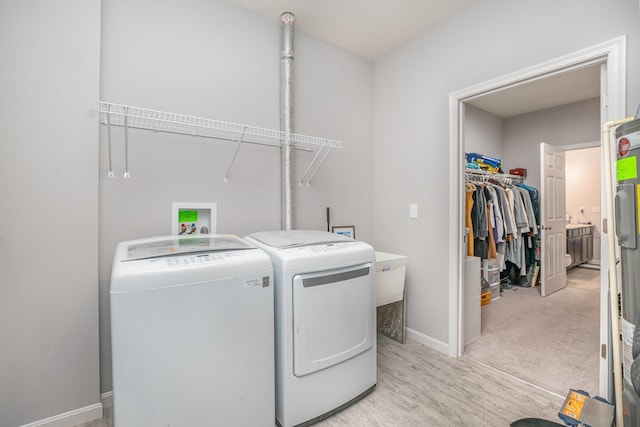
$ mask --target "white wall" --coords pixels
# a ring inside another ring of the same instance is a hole
[[[449,286],[456,286],[448,276],[448,208],[449,198],[447,180],[450,172],[448,158],[449,123],[448,114],[450,93],[553,59],[626,34],[627,38],[627,76],[640,76],[640,27],[638,19],[638,2],[634,0],[616,0],[614,8],[609,0],[569,0],[561,2],[546,0],[531,2],[507,0],[481,0],[473,6],[420,36],[375,63],[374,72],[374,205],[376,232],[375,239],[376,247],[382,250],[408,255],[407,284],[407,326],[421,334],[424,340],[440,348],[448,342]],[[640,99],[640,81],[630,77],[627,82],[627,110],[632,113]],[[420,205],[420,217],[416,220],[408,220],[407,205],[411,202]]]
[[[96,108],[99,86],[100,0],[69,0],[62,2],[30,0],[15,2],[0,2],[0,133],[0,353],[0,426],[14,427],[80,409],[81,416],[74,421],[82,422],[84,408],[95,406],[100,417],[98,334],[98,130]]]
[[[470,105],[465,105],[464,120],[463,126],[464,144],[466,153],[473,152],[500,159],[504,159],[504,148],[503,137],[504,127],[502,118]]]
[[[600,170],[601,158],[600,147],[566,151],[565,156],[566,190],[566,212],[579,223],[591,222],[595,226],[594,239],[594,260],[600,260],[601,224],[601,210],[600,193],[601,189],[600,176]],[[584,210],[584,214],[579,213],[581,206]]]
[[[279,15],[266,19],[221,1],[112,0],[103,3],[101,98],[107,101],[270,128],[279,129],[280,35]],[[103,392],[111,390],[109,283],[114,248],[118,241],[170,233],[171,201],[216,202],[218,206],[218,232],[245,235],[252,232],[280,228],[279,151],[275,149],[249,145],[241,148],[227,184],[222,182],[236,146],[229,143],[136,131],[130,133],[130,179],[122,179],[124,159],[122,130],[113,131],[115,178],[107,178],[105,129],[101,129],[100,206],[100,270],[101,388]],[[358,239],[373,242],[373,151],[373,66],[371,62],[296,31],[295,40],[295,132],[342,140],[345,148],[331,152],[309,187],[296,187],[296,228],[326,230],[326,206],[332,207],[333,225],[355,225]],[[311,153],[297,153],[299,178],[311,159]]]
[[[504,124],[505,158],[505,164],[507,168],[522,167],[527,169],[527,176],[526,183],[540,189],[540,143],[544,142],[557,147],[596,142],[600,141],[600,109],[599,98],[593,99],[542,110],[505,119]]]

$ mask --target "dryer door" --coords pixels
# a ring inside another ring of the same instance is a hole
[[[357,355],[371,348],[374,341],[374,317],[375,311],[374,292],[375,288],[371,262],[346,268],[296,275],[293,278],[294,375],[300,377],[334,365]]]

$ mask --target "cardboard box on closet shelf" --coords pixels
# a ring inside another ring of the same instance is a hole
[[[523,168],[515,168],[509,170],[509,174],[514,175],[522,176],[522,177],[526,178],[527,174],[527,170]]]

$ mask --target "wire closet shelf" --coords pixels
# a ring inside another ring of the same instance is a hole
[[[234,142],[238,144],[230,166],[224,181],[228,182],[229,173],[241,144],[254,144],[275,147],[280,147],[285,144],[290,144],[295,149],[305,151],[317,151],[316,155],[307,169],[300,183],[308,185],[331,149],[342,148],[342,142],[336,140],[280,131],[271,129],[204,118],[131,106],[99,101],[99,119],[101,124],[107,126],[107,140],[109,147],[109,176],[113,176],[111,165],[111,139],[110,130],[111,126],[125,127],[125,151],[127,151],[129,128],[139,129],[197,137],[201,137]],[[129,177],[128,158],[125,158],[125,177]]]
[[[465,169],[465,180],[475,182],[487,182],[491,179],[496,180],[507,185],[523,183],[524,181],[524,177],[517,175],[504,174],[498,173],[494,173],[486,171],[473,169]]]

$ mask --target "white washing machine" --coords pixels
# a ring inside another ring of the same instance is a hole
[[[119,427],[198,426],[273,426],[275,417],[274,376],[274,291],[271,259],[267,254],[234,236],[224,235],[190,237],[170,236],[123,242],[118,245],[114,259],[110,290],[114,407],[115,425]]]
[[[273,261],[276,299],[276,419],[282,427],[310,425],[344,408],[372,391],[376,384],[375,286],[374,282],[375,256],[373,248],[365,243],[334,234],[320,231],[275,231],[253,233],[244,239],[269,253]]]

